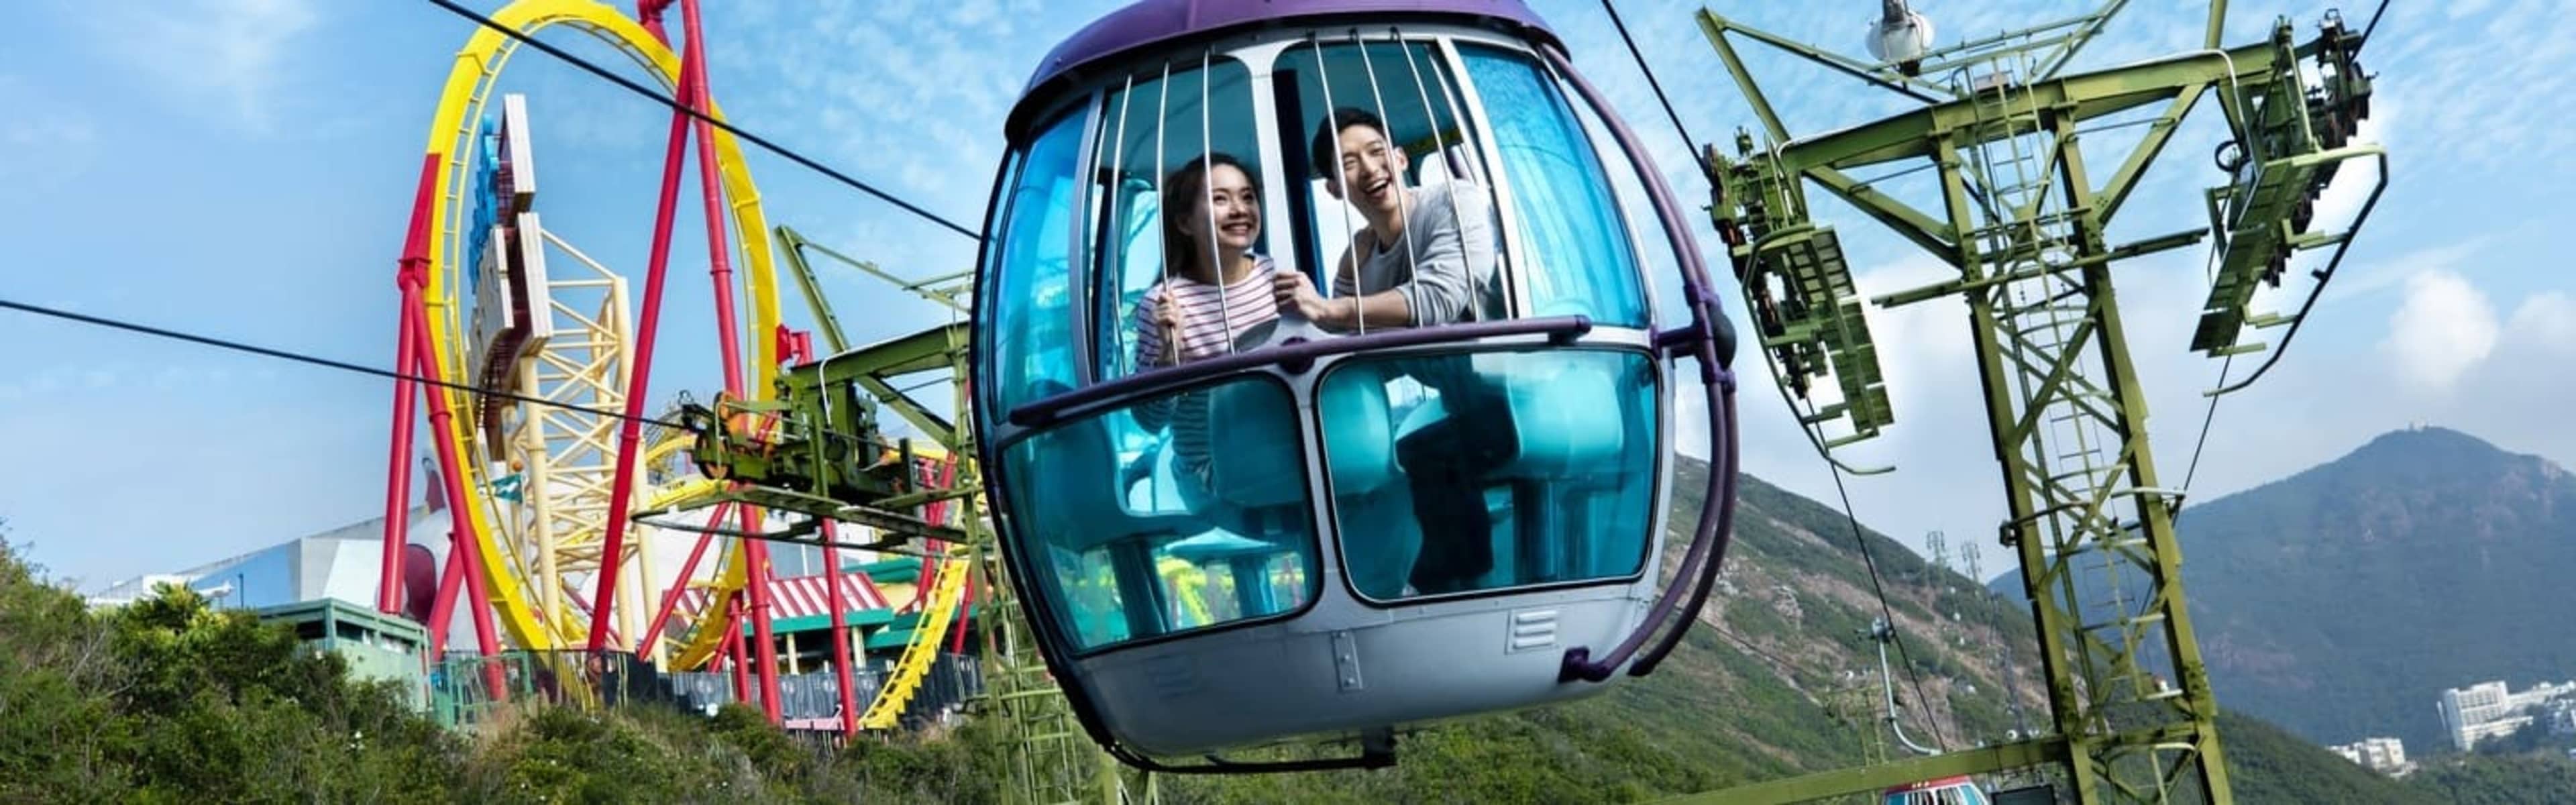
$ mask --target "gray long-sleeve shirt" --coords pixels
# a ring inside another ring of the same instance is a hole
[[[1481,186],[1455,179],[1434,182],[1416,189],[1403,232],[1390,243],[1377,243],[1375,232],[1364,232],[1352,248],[1364,255],[1356,272],[1336,272],[1334,295],[1373,294],[1393,289],[1402,295],[1412,316],[1411,326],[1427,326],[1461,321],[1503,318],[1502,291],[1497,275],[1497,254],[1492,206]]]

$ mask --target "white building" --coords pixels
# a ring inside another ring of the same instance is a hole
[[[2409,768],[2401,740],[2393,737],[2371,737],[2354,743],[2327,747],[2331,750],[2353,762],[2375,771],[2388,774],[2401,774]]]
[[[92,608],[122,606],[150,596],[160,583],[192,588],[219,609],[257,609],[332,598],[361,609],[375,609],[383,572],[385,523],[380,515],[181,570],[150,573],[116,582],[84,596]],[[441,477],[435,465],[425,463],[414,481],[417,499],[408,511],[407,549],[399,567],[423,566],[428,572],[408,583],[405,600],[396,603],[407,618],[427,622],[439,572],[445,572],[453,518],[440,493]],[[657,590],[669,590],[698,534],[661,528],[637,528],[636,535],[666,547],[654,553],[648,582]],[[771,553],[773,572],[780,578],[796,578],[823,573],[822,553],[816,546],[781,543]],[[471,606],[456,606],[449,616],[446,645],[452,650],[478,645]],[[840,554],[846,567],[885,558],[877,552],[844,549]],[[791,516],[772,510],[762,530],[778,530],[791,523]],[[691,577],[711,580],[719,570],[719,561],[703,561]],[[865,538],[844,530],[844,539]]]
[[[156,585],[169,584],[191,588],[220,608],[260,608],[332,598],[357,607],[373,609],[383,561],[383,521],[381,517],[349,524],[175,572],[151,573],[116,583],[86,597],[92,607],[122,606],[151,595]],[[434,532],[442,538],[447,528],[446,512],[415,506],[410,525],[412,534]],[[432,550],[433,556],[444,553],[443,537]]]
[[[2479,741],[2488,738],[2509,735],[2531,723],[2538,717],[2550,715],[2547,707],[2555,700],[2576,698],[2576,681],[2555,684],[2541,683],[2519,692],[2509,690],[2501,680],[2445,690],[2436,704],[2447,733],[2458,750],[2467,752]]]
[[[2576,699],[2576,681],[2555,684],[2545,683],[2536,684],[2534,687],[2509,695],[2509,705],[2525,708],[2538,708],[2559,700]]]

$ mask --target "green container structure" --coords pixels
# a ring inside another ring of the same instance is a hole
[[[337,653],[345,660],[352,679],[395,682],[402,689],[404,701],[417,711],[426,711],[429,701],[422,654],[428,642],[425,627],[415,621],[379,612],[338,598],[324,598],[251,610],[262,622],[290,624],[299,639],[319,652]]]

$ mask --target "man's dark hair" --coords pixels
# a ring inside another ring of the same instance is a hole
[[[1340,168],[1335,156],[1338,137],[1343,130],[1356,125],[1364,125],[1378,132],[1382,138],[1388,137],[1383,121],[1371,112],[1352,107],[1343,107],[1334,111],[1330,118],[1315,134],[1310,146],[1311,167],[1318,178],[1338,177]]]

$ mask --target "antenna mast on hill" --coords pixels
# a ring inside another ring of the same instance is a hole
[[[1731,156],[1701,145],[1715,195],[1711,215],[1744,288],[1762,354],[1815,445],[1838,470],[1856,471],[1834,453],[1894,422],[1863,307],[1896,307],[1955,295],[1963,298],[2011,518],[2000,525],[2000,543],[2016,551],[2038,636],[2053,721],[2017,742],[1716,792],[1707,802],[1800,801],[1956,775],[2055,765],[2080,802],[2232,801],[2211,692],[2183,596],[2172,518],[2183,492],[2161,485],[2146,437],[2146,401],[2113,289],[2113,263],[2214,239],[2215,272],[2190,348],[2227,359],[2267,349],[2244,331],[2288,326],[2270,357],[2225,394],[2264,374],[2295,334],[2385,186],[2385,155],[2377,145],[2349,143],[2369,107],[2371,80],[2355,61],[2371,29],[2352,30],[2332,11],[2307,41],[2283,18],[2259,41],[2220,50],[2226,3],[2212,2],[2203,49],[2089,72],[2063,71],[2127,2],[2110,0],[2094,14],[1930,50],[1930,22],[1894,3],[1872,32],[1873,63],[1786,39],[1701,10],[1697,20],[1764,128],[1762,140],[1739,129]],[[2210,227],[2114,243],[2108,226],[2190,110],[2213,93],[2231,138],[2213,157],[2225,179],[2205,195]],[[1921,103],[1902,114],[1794,138],[1740,59],[1727,34],[1754,39]],[[1820,188],[1956,268],[1957,276],[1923,287],[1862,300],[1833,227],[1811,218],[1808,187]],[[2378,160],[2380,178],[2345,231],[2320,231],[2313,205],[2346,160]],[[2256,283],[2279,284],[2293,252],[2331,247],[2333,253],[2295,314],[2250,311]],[[2087,601],[2075,595],[2078,574],[2139,573],[2148,588],[2133,600]],[[2125,155],[2083,138],[2144,125]],[[2117,157],[2104,172],[2087,158]]]

